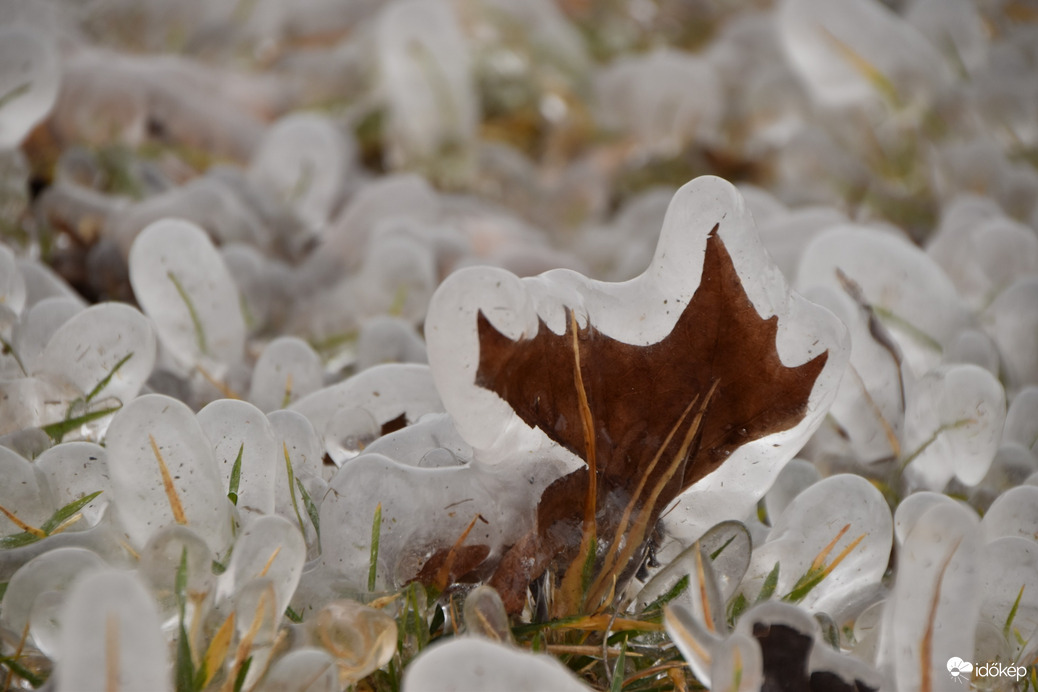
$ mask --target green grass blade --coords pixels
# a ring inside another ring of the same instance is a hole
[[[48,535],[56,529],[63,523],[72,517],[93,500],[104,492],[100,490],[84,496],[66,505],[59,509],[46,521],[39,527]]]
[[[296,481],[293,468],[290,460],[290,456],[287,447],[287,443],[283,443],[283,449],[285,461],[291,500],[292,504],[301,531],[305,539],[306,531],[305,524],[300,513],[296,496]]]
[[[625,669],[625,657],[627,641],[625,639],[621,645],[619,654],[612,672],[612,682],[610,688],[610,692],[622,692]]]
[[[296,483],[304,504],[307,513],[315,529],[318,542],[318,549],[320,546],[320,524],[319,509],[313,501],[311,496],[299,479],[297,477]]]
[[[240,447],[235,461],[232,468],[229,484],[229,488],[228,497],[235,506],[237,503],[241,472],[241,466],[243,455],[244,443]]]
[[[374,514],[372,526],[370,555],[369,562],[368,585],[368,592],[375,591],[379,546],[382,510],[380,502],[376,507]]]
[[[209,355],[205,330],[203,324],[189,295],[177,277],[172,271],[168,271],[167,276],[174,285],[180,297],[187,307],[195,331],[196,339],[200,352],[205,355]]]
[[[84,403],[88,405],[109,383],[122,366],[132,358],[134,353],[130,352],[116,363],[106,376],[89,392],[85,398]]]
[[[61,442],[65,434],[70,432],[81,426],[116,412],[123,406],[119,405],[88,413],[69,419],[41,427],[42,429],[56,444]]]
[[[777,562],[766,578],[756,601],[758,603],[765,601],[771,598],[777,587],[779,575],[779,563]]]
[[[244,686],[245,680],[253,659],[250,655],[244,662],[240,668],[235,679],[234,687],[233,688],[234,692],[241,692]]]

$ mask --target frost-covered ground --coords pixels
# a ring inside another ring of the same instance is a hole
[[[1038,689],[1038,9],[1023,0],[324,0],[0,0],[0,678],[3,689],[106,690],[865,690]]]

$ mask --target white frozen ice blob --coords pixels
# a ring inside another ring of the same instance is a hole
[[[530,690],[551,690],[555,692],[587,692],[588,688],[554,657],[526,652],[505,644],[497,643],[478,637],[461,637],[430,648],[415,659],[407,669],[402,688],[404,692],[481,692],[491,689],[501,692],[524,692]]]
[[[51,516],[54,509],[45,474],[33,464],[6,447],[0,447],[0,477],[3,481],[0,485],[0,504],[24,522],[34,527],[38,527]],[[23,529],[5,517],[0,524],[0,536],[21,533]]]
[[[888,95],[882,92],[884,84],[895,89],[895,98],[907,100],[928,96],[951,80],[951,72],[933,46],[912,26],[882,4],[868,0],[786,0],[779,5],[776,24],[780,42],[791,64],[816,101],[827,106],[866,105]]]
[[[378,63],[389,109],[388,141],[394,163],[424,162],[453,148],[464,148],[475,135],[478,112],[478,103],[471,77],[468,44],[450,3],[442,2],[424,2],[420,0],[397,0],[386,6],[379,18],[376,33]]]
[[[51,447],[34,460],[33,464],[47,480],[55,507],[60,508],[98,491],[103,493],[80,509],[87,526],[96,525],[110,501],[112,493],[107,461],[107,450],[94,442],[65,442]]]
[[[39,358],[39,370],[36,374],[48,374],[62,378],[80,390],[88,403],[108,400],[115,404],[128,404],[138,393],[152,371],[156,356],[156,338],[150,322],[136,309],[120,303],[102,303],[79,312],[55,330]]]
[[[45,35],[22,26],[0,26],[0,150],[18,147],[36,124],[45,117],[54,105],[57,98],[61,74],[60,58],[56,46]]]
[[[130,278],[136,298],[144,311],[153,321],[161,341],[182,368],[205,367],[214,377],[221,377],[227,368],[241,361],[244,347],[245,327],[237,289],[222,259],[205,232],[192,223],[176,219],[164,219],[148,226],[135,241],[129,255]]]
[[[108,430],[106,439],[114,502],[123,529],[132,545],[142,547],[158,529],[175,524],[188,526],[204,539],[215,554],[222,555],[231,543],[231,514],[227,491],[213,456],[213,450],[193,412],[180,401],[161,395],[151,394],[137,398],[117,413]]]
[[[263,189],[271,191],[285,203],[295,208],[300,217],[314,230],[323,230],[345,191],[345,179],[355,155],[355,145],[327,118],[315,113],[294,113],[283,118],[269,128],[260,142],[250,164],[249,177]]]
[[[220,399],[209,404],[198,413],[197,418],[207,438],[213,446],[213,453],[224,486],[230,494],[232,479],[237,465],[237,485],[234,502],[243,516],[270,514],[274,511],[276,476],[276,466],[279,456],[273,428],[264,413],[248,402],[229,399]]]
[[[15,315],[20,314],[26,303],[26,285],[13,254],[7,246],[0,243],[0,304]]]
[[[37,598],[48,593],[60,594],[59,601],[63,602],[65,594],[72,582],[80,576],[106,567],[104,560],[92,551],[77,547],[62,547],[45,552],[23,565],[10,579],[0,605],[3,625],[10,631],[22,633],[34,610]],[[40,632],[31,632],[36,645],[53,656],[54,628],[43,627]]]
[[[324,649],[305,647],[290,652],[278,659],[271,667],[257,689],[257,692],[283,692],[288,689],[297,692],[337,692],[341,691],[335,661]]]
[[[269,579],[274,587],[278,617],[284,612],[298,584],[306,555],[306,546],[298,526],[286,519],[276,515],[259,518],[252,522],[237,539],[228,569],[220,577],[217,597],[224,598],[241,591],[248,583],[261,578]]]
[[[285,408],[321,388],[323,375],[320,357],[305,341],[296,337],[282,336],[271,341],[264,349],[256,363],[253,372],[249,400],[266,413]]]
[[[159,617],[155,603],[144,584],[133,572],[104,570],[84,575],[72,586],[61,614],[61,632],[55,672],[58,692],[105,692],[109,690],[148,690],[154,692],[168,692],[173,690],[167,642],[161,631]]]

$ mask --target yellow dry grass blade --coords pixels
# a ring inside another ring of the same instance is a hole
[[[178,524],[187,525],[188,521],[168,468],[155,439],[151,434],[148,435],[153,453],[157,460],[162,478],[164,489],[175,520]]]

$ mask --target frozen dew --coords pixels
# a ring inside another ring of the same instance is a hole
[[[912,482],[934,490],[942,490],[953,476],[967,486],[976,485],[986,474],[1000,444],[1006,413],[1005,395],[1001,385],[993,374],[982,368],[969,364],[942,367],[928,373],[909,389],[906,419],[906,473]]]
[[[149,225],[135,241],[129,257],[130,279],[137,299],[145,313],[152,319],[163,345],[183,369],[203,367],[214,377],[221,378],[226,368],[243,360],[245,328],[237,289],[222,259],[205,233],[192,223],[175,219],[166,219]]]
[[[220,577],[218,597],[224,598],[240,591],[248,584],[257,579],[269,579],[274,591],[279,616],[283,613],[298,585],[306,555],[306,547],[298,526],[286,519],[276,515],[259,518],[249,524],[237,539],[227,570]]]
[[[334,658],[338,671],[339,685],[346,686],[355,683],[386,664],[395,653],[398,633],[396,621],[385,612],[354,601],[341,599],[326,604],[306,623],[312,639]]]
[[[104,570],[84,575],[73,584],[60,615],[61,628],[55,673],[58,692],[103,692],[107,690],[149,690],[155,692],[173,691],[167,642],[161,631],[159,617],[154,600],[141,580],[133,572]]]
[[[279,410],[267,415],[273,430],[275,443],[274,479],[274,513],[294,523],[303,534],[311,552],[318,549],[317,533],[304,493],[308,494],[315,506],[321,505],[328,487],[325,481],[324,450],[320,439],[309,420],[298,412],[290,410]],[[333,466],[328,469],[329,475],[335,470]]]
[[[62,602],[71,584],[80,576],[106,567],[105,561],[94,552],[80,547],[64,547],[48,551],[29,561],[11,576],[0,605],[1,621],[9,631],[20,633],[24,631],[35,611],[53,613]],[[35,645],[48,655],[54,655],[56,629],[48,618],[39,617],[40,629],[33,623],[30,632]],[[38,599],[46,596],[47,600],[37,605]]]
[[[60,508],[98,491],[103,493],[80,509],[85,526],[95,526],[110,503],[111,489],[107,460],[107,451],[96,443],[76,441],[63,443],[49,448],[34,460],[34,465],[46,479],[55,507]]]
[[[329,221],[339,202],[355,155],[353,142],[345,137],[330,119],[315,113],[297,113],[285,117],[270,127],[259,144],[250,163],[249,176],[260,188],[273,192],[285,203],[295,208],[300,217],[313,229],[322,230]]]
[[[265,346],[253,370],[249,399],[255,406],[266,413],[284,408],[320,389],[323,383],[322,361],[310,345],[298,337],[283,336],[275,339]]]
[[[109,469],[113,488],[110,500],[115,504],[122,527],[132,545],[142,548],[159,529],[175,524],[188,526],[202,537],[214,553],[221,555],[231,543],[231,507],[211,446],[193,412],[180,401],[161,395],[141,396],[122,408],[113,419],[106,436]]]
[[[18,147],[38,122],[43,119],[55,104],[59,88],[61,73],[60,58],[57,47],[47,36],[23,26],[8,25],[0,28],[0,151]]]
[[[257,692],[283,692],[288,689],[297,692],[340,692],[340,687],[335,661],[327,651],[314,647],[303,647],[289,652],[275,661],[257,688]]]
[[[946,663],[953,656],[971,656],[974,649],[975,625],[982,599],[980,586],[983,537],[975,512],[960,505],[942,503],[923,514],[908,534],[899,555],[897,579],[884,612],[883,639],[879,665],[891,669],[891,689],[921,689],[924,677],[932,681],[945,680],[947,675]]]
[[[229,494],[234,493],[232,501],[245,518],[274,512],[277,469],[280,456],[273,428],[264,413],[248,402],[228,399],[222,399],[210,403],[198,413],[197,418],[206,437],[211,443],[222,484]]]
[[[491,689],[501,692],[523,692],[534,689],[558,692],[587,692],[588,688],[554,657],[526,652],[502,643],[496,643],[480,637],[460,637],[446,643],[431,647],[416,658],[406,671],[402,688],[403,692],[481,692]]]

